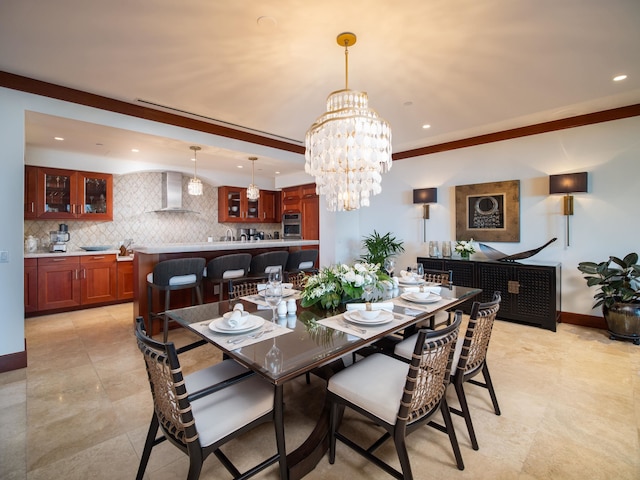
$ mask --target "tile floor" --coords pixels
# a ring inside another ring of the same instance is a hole
[[[489,363],[503,414],[499,417],[494,415],[485,389],[469,386],[468,393],[481,450],[471,450],[462,418],[454,417],[466,469],[457,471],[446,435],[428,427],[410,435],[410,458],[416,479],[640,479],[640,347],[627,342],[610,341],[603,331],[561,324],[557,333],[500,321],[496,323],[489,355]],[[134,479],[152,409],[151,398],[142,359],[133,339],[131,303],[25,320],[29,365],[26,369],[0,374],[0,478],[7,479]],[[306,437],[321,403],[323,382],[316,377],[308,387],[301,378],[285,388],[287,446],[292,449]],[[339,444],[336,463],[329,466],[326,455],[307,479],[375,478],[384,480],[391,477]],[[186,478],[187,460],[173,445],[164,444],[153,451],[146,477],[150,480]],[[271,427],[267,426],[231,445],[231,454],[246,460],[275,448]],[[208,346],[186,354],[182,361],[188,371],[220,360],[220,353]],[[201,479],[230,478],[213,455],[207,459]],[[349,414],[344,420],[361,432],[364,421]],[[274,466],[256,478],[275,479],[278,475]],[[393,461],[393,449],[384,447],[385,454]],[[186,333],[171,333],[184,341]],[[453,405],[455,396],[451,387],[449,394]]]

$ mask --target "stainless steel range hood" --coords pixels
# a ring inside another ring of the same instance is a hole
[[[182,173],[178,172],[169,172],[162,172],[162,208],[154,211],[157,212],[190,213],[200,213],[187,209],[183,208],[182,201]]]

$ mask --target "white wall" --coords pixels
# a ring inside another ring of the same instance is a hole
[[[577,263],[584,260],[601,261],[611,254],[620,255],[639,250],[637,212],[640,196],[640,117],[622,120],[394,162],[392,170],[383,178],[383,193],[373,198],[370,207],[358,211],[333,214],[325,212],[321,198],[321,258],[324,265],[359,257],[362,237],[376,230],[382,233],[389,231],[405,242],[406,253],[398,260],[401,266],[415,262],[415,256],[427,254],[422,238],[421,207],[411,203],[413,188],[438,187],[438,204],[431,207],[431,218],[428,222],[428,239],[454,239],[454,187],[458,185],[503,180],[521,180],[521,243],[492,245],[506,253],[514,253],[536,247],[557,235],[558,241],[535,257],[539,260],[558,261],[563,263],[563,311],[591,314],[592,296],[576,269]],[[0,250],[8,251],[10,263],[0,264],[0,303],[4,308],[0,320],[0,355],[23,351],[24,327],[22,281],[15,281],[23,278],[23,216],[22,211],[24,151],[24,111],[30,110],[154,134],[248,151],[256,148],[235,140],[216,137],[165,125],[6,89],[0,87],[0,157],[4,175],[0,176],[0,196],[3,228],[0,232]],[[572,220],[572,246],[564,248],[564,218],[561,214],[561,198],[548,196],[548,174],[588,171],[591,179],[590,193],[576,196],[575,214]]]
[[[534,257],[535,261],[562,262],[562,311],[600,316],[600,309],[592,310],[594,289],[589,289],[576,266],[580,261],[605,261],[610,255],[623,256],[633,251],[640,251],[640,224],[637,220],[640,203],[640,117],[626,119],[457,150],[394,162],[391,171],[383,177],[383,193],[372,198],[371,206],[355,212],[340,212],[334,243],[341,246],[370,234],[374,229],[381,233],[389,232],[405,242],[405,254],[399,257],[399,264],[402,268],[415,262],[416,256],[428,256],[427,246],[422,241],[422,206],[412,204],[412,189],[438,187],[438,203],[430,206],[430,218],[427,222],[427,240],[455,240],[455,186],[505,180],[520,180],[521,243],[486,243],[506,253],[515,253],[539,247],[555,236],[559,239]],[[575,195],[574,215],[571,219],[571,246],[565,247],[565,218],[562,214],[562,196],[548,194],[548,175],[553,174],[589,171],[589,193]],[[359,254],[336,247],[335,261],[347,261]]]

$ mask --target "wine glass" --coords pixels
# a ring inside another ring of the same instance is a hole
[[[281,266],[278,266],[271,269],[268,274],[268,283],[275,286],[278,286],[282,284],[282,270]]]
[[[277,347],[276,343],[276,339],[274,336],[273,341],[273,345],[267,353],[264,361],[264,365],[267,370],[273,374],[278,374],[282,371],[283,361],[283,355],[281,350]]]
[[[389,276],[393,276],[393,272],[395,267],[395,260],[391,258],[388,258],[384,260],[384,267],[387,272]]]
[[[277,308],[282,300],[282,286],[276,285],[269,283],[265,289],[265,300],[268,305],[272,308],[272,321],[275,325],[277,315],[276,314]]]
[[[414,268],[414,273],[420,278],[418,279],[423,279],[424,277],[424,267],[422,263],[418,263]]]
[[[365,300],[369,303],[372,299],[373,295],[372,295],[374,287],[373,283],[367,283],[363,285],[363,289],[365,294]]]

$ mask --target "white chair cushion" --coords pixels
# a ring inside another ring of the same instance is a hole
[[[244,269],[239,269],[235,270],[228,270],[223,273],[222,277],[223,279],[238,278],[242,277],[246,274],[245,273]]]
[[[173,286],[180,285],[184,285],[194,283],[197,281],[197,276],[194,274],[190,274],[186,275],[176,276],[171,277],[169,281],[169,285]],[[147,275],[147,282],[153,284],[153,271]]]
[[[395,345],[394,352],[397,355],[410,360],[414,350],[418,334],[415,334]],[[463,347],[464,337],[458,337],[455,347],[454,355],[452,362],[451,375],[455,374],[457,366],[461,353]]]
[[[245,367],[233,360],[228,359],[221,362],[194,372],[184,377],[185,383],[187,390],[190,394],[202,389],[249,371]]]
[[[395,424],[409,368],[408,364],[382,354],[374,354],[350,366],[331,377],[328,384],[328,390],[373,414],[391,424]]]
[[[273,266],[269,266],[265,267],[265,273],[268,274],[272,272],[277,271],[282,269],[281,265],[271,265]]]
[[[298,267],[298,269],[305,269],[310,268],[314,266],[314,262],[312,261],[304,261],[306,262],[301,262]]]
[[[212,444],[272,410],[274,405],[274,387],[268,382],[257,376],[253,376],[220,391],[199,399],[192,402],[192,409],[201,444],[205,446]],[[226,362],[222,362],[201,373],[201,378],[192,377],[200,372],[190,375],[188,387],[204,381],[208,374],[212,380],[209,384],[218,383],[215,379],[218,375],[228,378],[235,375],[236,367],[231,365]],[[242,373],[243,367],[237,366],[241,368],[238,373]],[[217,366],[220,370],[215,372]]]

